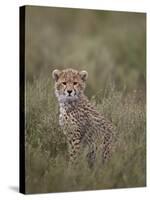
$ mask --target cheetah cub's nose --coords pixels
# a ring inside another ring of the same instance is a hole
[[[67,90],[67,91],[69,95],[70,96],[72,92],[72,90]]]

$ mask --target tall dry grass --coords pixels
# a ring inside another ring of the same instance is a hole
[[[26,87],[25,95],[26,97],[26,141],[25,145],[26,159],[26,193],[54,192],[84,190],[113,188],[146,186],[146,131],[145,82],[146,72],[145,49],[146,38],[145,33],[145,14],[140,13],[129,13],[79,10],[37,7],[27,7],[26,14]],[[92,102],[96,105],[97,109],[117,127],[119,144],[116,151],[107,165],[101,165],[98,161],[93,169],[89,169],[84,159],[75,167],[71,169],[67,167],[67,150],[66,139],[61,130],[58,123],[58,104],[54,95],[53,82],[51,77],[51,73],[54,68],[62,69],[67,67],[71,67],[79,70],[86,69],[89,73],[89,78],[87,82],[86,94]]]

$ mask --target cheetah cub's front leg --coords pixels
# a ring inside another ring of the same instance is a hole
[[[81,138],[79,133],[75,133],[77,134],[71,132],[70,134],[69,132],[68,139],[68,146],[69,158],[69,162],[72,166],[72,164],[76,164],[79,156],[80,156],[81,148]]]

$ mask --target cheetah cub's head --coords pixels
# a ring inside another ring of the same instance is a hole
[[[76,70],[72,69],[66,69],[61,71],[56,69],[52,72],[52,76],[55,81],[55,91],[56,97],[57,97],[59,102],[62,103],[67,102],[71,102],[77,100],[84,93],[85,85],[86,79],[87,81],[88,73],[85,71],[80,71],[80,72]]]

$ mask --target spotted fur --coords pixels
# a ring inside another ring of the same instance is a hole
[[[80,72],[76,70],[72,69],[66,69],[61,71],[59,70],[53,70],[53,77],[55,81],[55,93],[59,103],[60,108],[59,123],[62,128],[65,135],[67,139],[69,152],[70,161],[73,162],[77,161],[78,158],[85,148],[88,150],[86,156],[89,164],[92,165],[94,164],[96,158],[100,158],[104,161],[108,159],[111,155],[113,144],[114,134],[114,130],[112,124],[101,115],[96,109],[89,101],[88,98],[84,95],[85,83],[89,74],[85,71]]]

